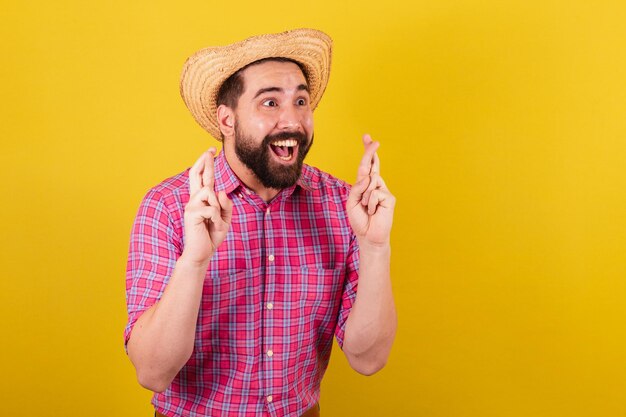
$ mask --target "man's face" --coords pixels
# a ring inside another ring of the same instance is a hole
[[[248,67],[242,74],[245,88],[235,111],[235,152],[240,161],[250,169],[266,188],[282,189],[295,184],[300,175],[303,161],[312,144],[313,136],[313,120],[306,80],[300,68],[295,63],[270,61]]]

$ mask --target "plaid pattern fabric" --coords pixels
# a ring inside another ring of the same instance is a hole
[[[234,204],[231,227],[225,240],[211,259],[204,286],[193,354],[166,391],[153,396],[155,409],[168,416],[299,416],[319,400],[320,383],[329,361],[333,334],[342,347],[346,320],[356,296],[359,256],[357,241],[349,225],[345,205],[349,191],[348,184],[305,164],[298,184],[282,191],[268,204],[242,185],[220,153],[215,160],[215,189],[225,191]],[[189,196],[188,170],[164,181],[149,191],[142,202],[132,230],[126,280],[128,319],[124,337],[127,343],[134,324],[141,313],[158,301],[183,249],[184,236],[183,215]]]

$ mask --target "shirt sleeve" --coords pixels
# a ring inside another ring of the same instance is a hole
[[[124,342],[126,350],[129,338],[134,325],[143,312],[153,305],[159,300],[174,269],[176,261],[182,252],[182,240],[173,225],[172,218],[161,193],[153,189],[146,194],[140,206],[132,228],[126,274],[126,295],[128,319],[124,332]]]
[[[356,236],[352,234],[350,247],[347,262],[346,275],[344,283],[341,304],[339,311],[338,320],[335,332],[335,336],[339,346],[343,350],[343,345],[345,333],[345,328],[348,316],[351,310],[356,297],[358,284],[359,258],[359,248]]]

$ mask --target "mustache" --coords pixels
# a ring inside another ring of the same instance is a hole
[[[305,147],[307,144],[307,138],[305,133],[296,131],[292,132],[286,131],[284,132],[280,132],[273,135],[268,135],[264,138],[263,142],[263,146],[267,146],[272,142],[279,140],[295,139],[300,147]]]

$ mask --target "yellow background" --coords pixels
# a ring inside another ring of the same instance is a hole
[[[353,372],[336,349],[321,390],[323,416],[526,417],[625,416],[626,412],[626,9],[623,1],[488,0],[347,2],[323,0],[295,2],[279,0],[273,2],[145,1],[3,1],[0,23],[0,115],[2,199],[0,315],[3,342],[0,348],[0,410],[6,416],[150,416],[149,393],[139,386],[123,350],[122,333],[125,322],[124,275],[130,227],[142,196],[151,186],[189,166],[205,148],[216,143],[194,122],[179,96],[178,80],[185,57],[205,46],[232,42],[254,34],[311,26],[328,32],[335,40],[332,75],[327,92],[316,113],[316,143],[308,161],[352,183],[361,152],[360,135],[367,131],[380,141],[383,175],[398,200],[393,236],[393,279],[399,315],[399,331],[389,363],[383,371],[369,379]]]

